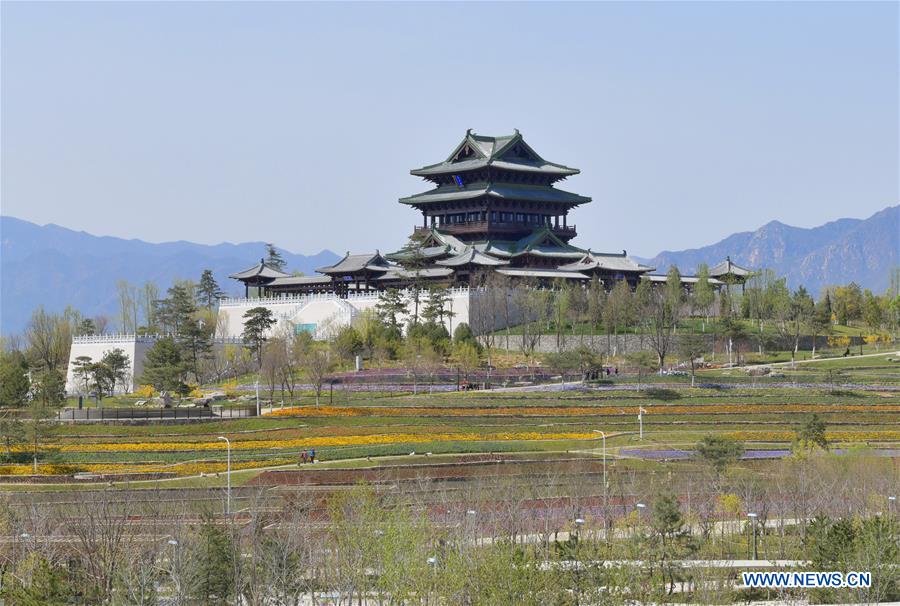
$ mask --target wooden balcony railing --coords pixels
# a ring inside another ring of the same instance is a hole
[[[496,233],[525,233],[541,227],[541,224],[529,223],[503,222],[470,221],[472,222],[450,223],[437,226],[443,232],[455,235],[465,235],[491,232]],[[569,225],[556,227],[550,226],[551,231],[561,237],[570,238],[577,235],[576,225]],[[418,226],[413,229],[417,232],[430,230],[422,226]]]

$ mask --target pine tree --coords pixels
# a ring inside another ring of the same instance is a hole
[[[265,263],[270,267],[279,271],[283,271],[285,267],[286,263],[284,259],[276,248],[272,243],[266,243],[266,259]]]
[[[211,270],[207,269],[202,272],[197,291],[197,298],[201,305],[212,309],[217,303],[218,299],[223,296],[223,292],[215,279]]]
[[[173,337],[166,337],[159,340],[147,351],[141,383],[151,385],[156,391],[173,391],[184,396],[189,391],[185,382],[187,369],[178,346]]]
[[[390,288],[380,294],[376,309],[380,319],[387,325],[397,331],[401,331],[401,325],[398,317],[408,314],[408,308],[400,291],[394,288]]]
[[[266,340],[268,331],[277,323],[271,310],[265,307],[256,307],[250,309],[243,315],[244,323],[243,338],[245,342],[254,352],[257,358],[257,362],[261,367],[262,357],[262,347]]]

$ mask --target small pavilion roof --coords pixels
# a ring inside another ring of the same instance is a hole
[[[745,278],[749,276],[753,273],[752,270],[735,264],[731,260],[729,255],[725,260],[709,269],[709,273],[710,277],[719,277],[729,275]]]
[[[260,262],[252,267],[229,276],[229,278],[243,281],[264,279],[271,279],[289,277],[289,274],[283,272],[265,263],[265,259],[260,259]]]
[[[377,251],[374,253],[356,254],[352,255],[348,251],[346,255],[336,263],[330,266],[319,268],[315,271],[325,274],[350,274],[360,272],[366,270],[380,272],[389,271],[393,266]]]
[[[473,247],[468,247],[464,251],[452,257],[436,261],[437,265],[452,267],[458,267],[468,265],[493,266],[508,265],[509,261],[499,259],[479,251]]]
[[[398,202],[414,206],[442,202],[465,200],[488,196],[499,199],[520,200],[559,204],[569,207],[589,203],[591,198],[544,185],[517,184],[501,182],[478,182],[467,184],[460,188],[454,185],[442,185],[429,191],[402,198]]]
[[[426,177],[459,173],[491,166],[512,170],[545,174],[553,177],[562,178],[577,174],[580,170],[544,160],[526,143],[517,128],[513,135],[495,136],[478,135],[470,130],[445,161],[412,170],[410,174]]]

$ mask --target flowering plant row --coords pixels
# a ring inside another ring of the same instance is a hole
[[[232,450],[267,449],[291,449],[309,447],[369,445],[455,441],[519,441],[542,440],[580,440],[597,438],[595,434],[570,432],[556,433],[522,432],[501,432],[484,434],[466,433],[424,433],[412,434],[408,433],[314,437],[278,440],[240,440],[232,442]],[[159,442],[62,444],[49,446],[48,449],[58,452],[157,452],[180,451],[224,451],[227,445],[220,441],[210,442]]]

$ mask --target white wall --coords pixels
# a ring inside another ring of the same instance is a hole
[[[243,314],[253,307],[265,307],[271,310],[279,323],[272,331],[292,330],[296,325],[316,325],[313,333],[317,339],[326,339],[333,331],[351,323],[360,312],[374,308],[379,302],[379,293],[351,293],[346,299],[330,294],[275,298],[227,299],[220,301],[219,312],[219,336],[237,338],[241,336],[243,329]],[[449,291],[449,308],[453,313],[452,317],[445,319],[445,324],[450,334],[460,322],[469,322],[469,289],[461,288]],[[411,313],[413,308],[411,293],[406,291],[404,295]],[[421,293],[420,311],[428,294]],[[405,323],[409,316],[400,319]]]
[[[352,294],[345,299],[330,295],[314,295],[291,298],[243,299],[226,299],[220,302],[216,337],[220,339],[240,339],[243,331],[243,316],[249,309],[262,306],[271,310],[278,321],[272,332],[285,331],[293,332],[298,325],[311,325],[315,339],[326,339],[338,329],[351,323],[362,311],[375,308],[379,300],[378,293]],[[128,392],[138,388],[143,370],[146,352],[155,342],[157,338],[131,335],[102,335],[89,337],[75,337],[72,344],[67,374],[66,391],[70,394],[77,394],[79,389],[73,374],[73,362],[80,356],[87,356],[96,362],[113,349],[122,349],[129,358],[131,365],[128,371]],[[470,293],[468,289],[462,288],[449,291],[449,310],[454,315],[445,319],[445,325],[450,335],[461,322],[469,323]],[[410,293],[404,294],[411,312],[413,307]],[[421,294],[420,312],[428,294]],[[404,323],[408,320],[407,316],[398,319]],[[117,392],[122,392],[121,386],[117,386]]]
[[[92,361],[99,362],[105,354],[115,349],[121,349],[129,359],[130,364],[126,376],[126,391],[131,393],[136,387],[138,378],[142,375],[146,351],[153,345],[155,339],[151,337],[140,337],[133,335],[101,335],[86,337],[75,337],[71,347],[66,379],[66,391],[70,394],[78,394],[80,387],[76,382],[73,371],[73,363],[78,357],[85,356],[90,357]],[[116,393],[123,392],[121,385],[116,385]]]

